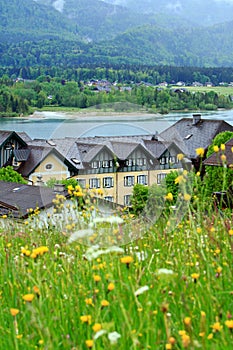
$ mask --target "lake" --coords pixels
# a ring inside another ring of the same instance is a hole
[[[192,118],[192,113],[170,113],[166,115],[154,115],[150,114],[140,115],[120,115],[116,116],[110,115],[98,116],[88,115],[72,116],[68,116],[64,113],[50,112],[36,112],[32,118],[0,118],[0,130],[13,130],[17,132],[25,132],[32,138],[43,138],[47,139],[52,138],[73,137],[102,136],[133,135],[152,134],[156,132],[161,132],[180,119],[186,117]],[[202,118],[211,119],[224,120],[233,126],[233,110],[223,110],[225,111],[209,112],[202,112]]]

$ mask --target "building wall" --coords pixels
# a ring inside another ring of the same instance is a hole
[[[47,182],[48,180],[52,178],[56,178],[58,180],[65,179],[71,176],[67,166],[54,154],[49,154],[34,171],[30,176],[29,178],[34,184],[37,180],[37,176],[41,174],[43,182]]]
[[[110,197],[112,201],[121,205],[128,205],[129,198],[132,194],[134,185],[138,183],[145,181],[145,185],[159,184],[162,179],[171,171],[175,169],[160,169],[158,170],[132,171],[130,172],[119,172],[104,174],[97,173],[95,174],[83,174],[79,176],[74,176],[82,187],[88,186],[92,190],[94,181],[98,186],[96,187],[103,191],[103,198]],[[113,182],[113,186],[108,188],[109,187],[104,187],[104,178],[112,178]]]

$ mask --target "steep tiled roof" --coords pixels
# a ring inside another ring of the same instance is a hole
[[[15,135],[16,137],[18,136],[26,143],[32,139],[24,132],[19,132],[15,133],[14,131],[2,130],[0,130],[0,145],[2,145],[11,135]]]
[[[12,131],[6,131],[2,130],[1,132],[0,130],[0,145],[2,145],[8,138],[12,133]]]
[[[52,148],[48,147],[34,146],[30,146],[30,154],[26,162],[23,162],[17,171],[23,176],[26,177],[30,175],[34,170],[41,162],[52,150]]]
[[[213,138],[219,133],[223,131],[233,131],[233,127],[229,124],[222,120],[213,120],[201,119],[198,123],[193,124],[193,119],[189,118],[183,118],[167,129],[160,134],[159,136],[166,141],[175,142],[189,158],[196,158],[196,148],[202,148],[206,149],[210,145]]]
[[[6,214],[11,215],[16,218],[22,218],[27,217],[28,212],[27,210],[31,208],[35,209],[37,207],[41,208],[40,209],[52,206],[52,201],[56,196],[55,190],[45,187],[40,187],[22,184],[10,182],[6,182],[0,181],[0,215]],[[62,194],[67,195],[67,191]]]

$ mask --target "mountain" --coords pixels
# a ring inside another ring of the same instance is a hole
[[[65,39],[74,37],[75,29],[75,25],[69,21],[60,13],[43,5],[38,4],[31,0],[7,0],[9,1],[0,0],[0,31],[1,42],[7,41],[10,42],[25,40],[36,40],[44,38],[48,39],[51,38],[63,38]]]
[[[113,4],[121,5],[126,7],[133,11],[141,13],[149,13],[164,14],[167,16],[179,16],[188,21],[204,26],[208,26],[219,23],[227,22],[233,20],[233,0],[145,0],[141,1],[129,0],[104,0],[107,2]]]
[[[154,3],[158,4],[157,12],[169,5],[169,0],[136,2],[134,10],[129,9],[133,2],[129,0],[118,0],[119,6],[112,0],[105,1],[95,0],[20,0],[0,0],[0,67],[60,66],[71,67],[76,67],[80,65],[122,65],[120,64],[195,66],[233,66],[232,52],[233,42],[232,21],[209,27],[194,25],[176,15],[157,14],[153,13]],[[203,4],[217,3],[221,0],[202,0]],[[183,0],[177,0],[183,7],[187,7]],[[200,0],[193,0],[193,5],[201,4]]]
[[[92,55],[97,56],[100,51],[103,58],[106,54],[105,60],[109,61],[110,57],[114,60],[126,63],[133,62],[138,64],[143,63],[149,65],[201,66],[232,66],[233,62],[232,52],[233,42],[233,33],[231,29],[233,25],[233,21],[224,24],[203,29],[204,28],[166,29],[155,26],[145,26],[130,30],[117,36],[114,40],[105,42],[92,47]]]
[[[168,26],[171,27],[175,25],[173,18],[168,18],[168,16],[153,14],[140,13],[126,7],[113,4],[100,0],[63,0],[58,1],[48,0],[37,0],[36,3],[48,6],[48,8],[53,9],[61,13],[63,17],[75,24],[76,30],[86,41],[97,41],[113,39],[117,35],[130,29],[144,25],[159,25],[164,27]],[[183,21],[177,17],[176,21],[176,25],[183,25]],[[184,25],[191,26],[187,21]]]

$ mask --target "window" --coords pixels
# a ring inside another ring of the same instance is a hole
[[[87,187],[86,186],[86,179],[81,179],[77,178],[77,181],[79,185],[83,188]]]
[[[136,163],[135,159],[130,158],[130,159],[127,160],[126,163],[127,166],[132,166],[136,164]]]
[[[147,175],[138,175],[137,178],[137,182],[138,184],[147,185]]]
[[[109,188],[114,186],[114,184],[113,177],[107,177],[103,178],[103,187],[105,188]]]
[[[102,163],[102,167],[104,168],[108,168],[109,166],[109,161],[107,160],[103,160]]]
[[[138,158],[137,161],[137,165],[140,166],[146,165],[146,159],[144,158]]]
[[[157,174],[157,184],[161,184],[162,181],[166,178],[167,174],[165,173],[159,173],[161,174]]]
[[[100,188],[100,179],[98,178],[92,178],[90,179],[89,180],[89,187],[92,188]]]
[[[99,164],[99,162],[97,161],[93,161],[91,164],[92,168],[98,168]]]
[[[162,157],[160,160],[160,164],[163,165],[167,164],[166,163],[166,157]]]
[[[129,206],[131,203],[131,195],[125,195],[124,198],[124,204],[125,206]]]
[[[170,156],[169,161],[169,162],[174,164],[175,162],[176,164],[176,157],[174,156]]]
[[[113,202],[113,196],[108,196],[104,197],[104,199],[108,201]]]
[[[47,170],[51,170],[53,168],[53,164],[49,163],[45,165],[45,169]]]
[[[124,186],[131,187],[129,186],[134,186],[134,176],[125,176],[124,179]]]

